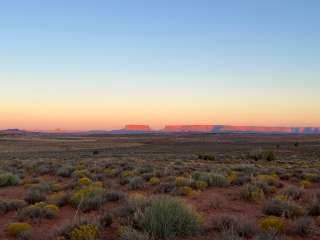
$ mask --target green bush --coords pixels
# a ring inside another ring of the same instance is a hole
[[[92,185],[91,185],[82,189],[75,191],[71,196],[70,200],[73,206],[79,208],[84,212],[92,210],[96,210],[100,208],[106,201],[105,196],[105,192],[104,188]]]
[[[14,186],[19,184],[20,183],[20,179],[19,176],[16,175],[9,172],[1,172],[0,175],[0,187],[10,186]]]
[[[186,236],[196,234],[200,230],[201,224],[200,218],[198,214],[188,205],[183,202],[178,200],[174,198],[164,197],[159,197],[151,200],[150,205],[146,207],[143,211],[137,211],[134,218],[135,222],[139,228],[149,233],[152,237],[161,238],[166,238],[178,236]]]
[[[12,211],[20,209],[26,206],[28,204],[23,200],[15,199],[11,199],[9,200],[0,200],[0,214],[4,214],[10,211]]]

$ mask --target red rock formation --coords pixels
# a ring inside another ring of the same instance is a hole
[[[129,131],[151,131],[151,128],[147,125],[141,125],[129,124],[131,125],[126,125],[124,129],[124,130]]]

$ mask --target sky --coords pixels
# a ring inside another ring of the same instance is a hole
[[[67,0],[44,1],[40,0],[13,0],[0,2],[0,129],[15,128],[38,130],[62,129],[73,130],[102,129],[119,129],[125,124],[148,124],[154,128],[161,128],[166,124],[217,124],[279,126],[320,126],[320,0],[270,0],[266,1],[248,0],[228,0],[224,1],[208,0]]]

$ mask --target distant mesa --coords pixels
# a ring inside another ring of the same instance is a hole
[[[128,124],[130,125],[125,125],[125,128],[122,130],[127,131],[133,131],[144,132],[148,132],[152,131],[150,127],[148,126],[150,125],[142,125],[132,124]]]

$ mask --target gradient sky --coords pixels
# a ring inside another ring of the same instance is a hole
[[[213,0],[118,0],[110,1],[50,0],[13,0],[0,2],[0,128],[47,129],[59,128],[72,130],[91,129],[110,129],[119,128],[126,123],[149,124],[157,129],[166,124],[219,124],[285,126],[320,126],[320,1],[316,0],[240,0],[217,1]]]

